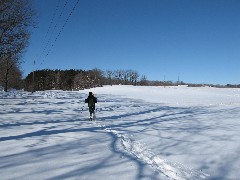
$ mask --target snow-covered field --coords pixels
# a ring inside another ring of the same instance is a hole
[[[49,91],[30,93],[22,91],[0,92],[0,179],[85,179],[89,180],[102,179],[191,179],[240,179],[240,89],[221,89],[206,87],[199,88],[179,87],[145,87],[123,86],[106,86],[101,88],[79,91]],[[90,90],[98,97],[96,121],[88,121],[89,114],[84,101]]]

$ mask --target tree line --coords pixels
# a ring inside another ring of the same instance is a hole
[[[147,86],[171,86],[186,85],[190,87],[199,87],[206,86],[222,88],[240,88],[240,85],[229,85],[231,84],[224,85],[204,84],[200,84],[184,83],[183,81],[179,82],[167,81],[154,81],[148,80],[145,75],[140,75],[137,71],[133,70],[111,70],[103,71],[99,69],[87,70],[76,69],[64,70],[60,70],[58,69],[54,70],[46,69],[42,69],[44,70],[39,70],[29,73],[25,79],[18,81],[19,80],[12,81],[14,89],[23,89],[32,92],[36,91],[53,90],[66,90],[70,91],[87,89],[96,87],[100,87],[104,85],[124,85]]]
[[[114,85],[118,84],[127,85],[146,85],[147,81],[146,76],[142,76],[140,79],[140,75],[137,71],[131,70],[116,70],[112,71],[112,70],[103,71],[99,69],[87,70],[77,70],[73,69],[69,70],[55,70],[46,69],[42,70],[38,70],[28,74],[24,81],[24,89],[28,91],[32,91],[49,90],[53,89],[66,90],[79,90],[96,87],[100,87],[104,85]]]

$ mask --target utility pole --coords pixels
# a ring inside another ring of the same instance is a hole
[[[35,61],[34,59],[33,68],[33,81],[32,94],[35,90],[35,82],[34,71]]]
[[[165,74],[164,76],[164,89],[165,87]]]
[[[180,82],[179,73],[178,74],[178,79],[177,83],[179,86]]]

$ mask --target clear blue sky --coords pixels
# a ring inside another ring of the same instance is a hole
[[[136,70],[142,75],[146,75],[149,80],[168,80],[177,81],[179,73],[180,80],[193,83],[236,84],[240,84],[240,0],[81,0],[55,43],[55,40],[70,12],[77,0],[61,0],[58,7],[58,0],[33,0],[33,6],[37,12],[38,28],[32,29],[32,34],[29,45],[23,58],[26,62],[22,65],[25,76],[34,69],[82,69],[86,70],[97,68],[104,70],[129,69]],[[68,2],[64,10],[63,8],[65,2]],[[56,12],[55,18],[53,19],[54,12]],[[36,65],[32,66],[35,59]],[[45,48],[49,40],[49,46]],[[46,52],[50,52],[48,56]]]

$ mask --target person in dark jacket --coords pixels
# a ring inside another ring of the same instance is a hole
[[[89,103],[88,104],[90,115],[90,120],[92,120],[92,114],[95,115],[95,103],[97,103],[97,99],[93,94],[92,92],[89,92],[89,96],[88,96],[86,100],[85,98],[85,103]]]

